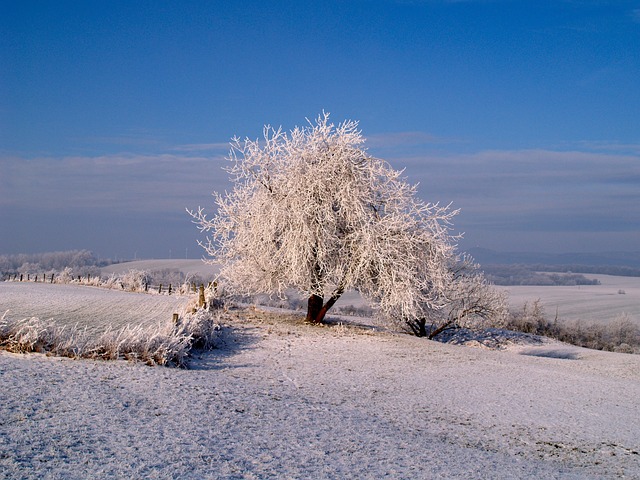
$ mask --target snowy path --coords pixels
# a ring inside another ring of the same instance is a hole
[[[560,345],[498,352],[436,343],[406,336],[356,331],[342,327],[320,327],[263,321],[238,319],[225,331],[220,348],[194,359],[191,370],[146,367],[119,362],[76,361],[35,355],[21,356],[0,351],[0,477],[9,478],[384,478],[619,478],[640,478],[640,414],[640,356],[589,351]]]

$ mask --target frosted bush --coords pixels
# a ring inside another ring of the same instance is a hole
[[[123,285],[120,277],[115,274],[111,274],[106,280],[102,282],[101,286],[108,289],[123,289]]]
[[[440,308],[425,308],[425,316],[404,318],[405,326],[414,335],[433,339],[447,330],[463,328],[471,330],[479,330],[504,326],[508,315],[507,297],[505,293],[495,288],[484,276],[475,262],[468,256],[463,256],[460,260],[454,263],[450,269],[451,275],[451,280],[446,286],[443,294],[446,300]]]
[[[506,325],[506,329],[550,337],[568,343],[592,349],[621,352],[622,353],[635,353],[640,351],[640,327],[626,312],[619,315],[610,323],[590,323],[578,320],[568,321],[561,321],[556,317],[552,322],[547,318],[539,298],[531,305],[525,303],[522,311],[511,314]]]
[[[121,277],[120,281],[123,288],[129,291],[135,292],[139,292],[144,291],[146,286],[151,282],[151,278],[148,272],[139,270],[132,269]]]
[[[26,318],[16,322],[10,322],[5,319],[8,312],[5,312],[0,321],[0,346],[5,349],[12,352],[21,353],[32,351],[38,351],[38,345],[43,329],[38,318],[34,317],[30,318]]]
[[[73,271],[71,267],[65,267],[61,273],[55,278],[55,282],[57,283],[66,284],[71,283],[73,280]]]
[[[217,333],[220,329],[220,322],[224,316],[222,311],[211,312],[200,308],[194,313],[185,313],[176,324],[169,320],[160,325],[136,326],[127,325],[123,328],[115,330],[109,327],[99,336],[89,335],[86,328],[72,327],[61,325],[51,320],[43,321],[36,317],[8,321],[6,311],[0,320],[0,348],[17,353],[38,352],[74,358],[85,358],[109,360],[124,359],[143,362],[150,365],[186,366],[190,351],[194,348],[212,348]]]

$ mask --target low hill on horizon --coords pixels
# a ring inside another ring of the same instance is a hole
[[[564,266],[607,267],[622,267],[640,271],[640,252],[604,252],[582,253],[551,253],[529,252],[500,252],[485,248],[475,247],[467,251],[479,264],[512,264],[535,265]]]

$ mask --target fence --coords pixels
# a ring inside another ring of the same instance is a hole
[[[40,283],[48,283],[53,284],[56,278],[56,274],[16,274],[3,275],[2,281]],[[205,294],[205,286],[201,282],[199,286],[194,282],[179,285],[178,294],[198,294],[197,308],[212,308],[207,302]],[[92,277],[88,273],[86,277],[81,275],[70,277],[66,277],[63,284],[72,284],[99,287],[113,289],[112,284],[108,285],[102,282],[99,274]],[[144,283],[144,292],[157,291],[160,295],[165,294],[170,295],[176,292],[171,283],[163,286],[163,284],[153,285],[149,283]],[[219,289],[216,281],[208,282],[208,289],[213,291],[216,297]],[[175,325],[179,322],[178,313],[174,313],[172,320]],[[117,282],[122,290],[126,290],[126,285],[122,282]],[[141,289],[135,289],[130,291],[141,293]],[[91,283],[93,278],[94,283]]]
[[[43,283],[53,283],[56,278],[56,274],[21,274],[15,273],[4,276],[3,281]],[[100,284],[96,285],[96,282],[101,282],[101,277],[97,275],[92,276],[88,273],[86,277],[81,275],[70,277],[68,281],[62,283],[73,283],[86,285],[101,286]],[[149,283],[144,283],[144,292],[155,291],[159,294],[165,293],[169,295],[176,292],[175,287],[170,283],[153,285]],[[181,284],[178,289],[178,293],[199,293],[200,297],[199,301],[204,298],[204,291],[205,287],[202,282],[199,286],[194,282],[186,284]],[[218,286],[216,281],[208,282],[207,288],[217,292]],[[115,282],[120,285],[122,290],[126,290],[126,285],[122,282]],[[204,299],[201,303],[204,304]],[[134,290],[139,292],[141,290]]]
[[[42,275],[38,274],[33,275],[33,280],[31,279],[32,275],[30,274],[18,274],[16,273],[14,274],[3,275],[2,281],[17,281],[21,282],[26,281],[40,282],[39,278],[41,278],[42,283],[46,282],[48,275],[43,273]],[[53,283],[56,274],[51,274],[49,278],[49,282]],[[80,280],[80,276],[78,279]]]

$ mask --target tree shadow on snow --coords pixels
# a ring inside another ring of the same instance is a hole
[[[580,359],[580,355],[577,351],[566,348],[532,348],[530,349],[523,350],[519,353],[522,355],[539,357],[559,359],[576,360]]]
[[[188,369],[193,370],[211,370],[215,369],[243,367],[248,365],[228,362],[230,359],[245,350],[253,348],[257,344],[261,337],[257,328],[248,326],[240,328],[233,326],[223,325],[218,333],[214,342],[214,348],[205,350],[201,349],[196,349],[192,350],[190,360],[188,364]]]

